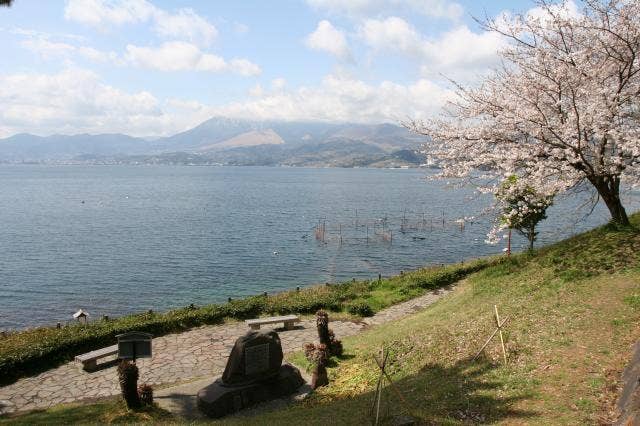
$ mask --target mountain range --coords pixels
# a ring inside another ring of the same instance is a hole
[[[0,140],[0,162],[9,163],[34,162],[38,163],[159,164],[208,164],[289,166],[384,167],[413,166],[424,163],[425,159],[418,151],[420,144],[424,143],[424,138],[414,134],[402,127],[391,124],[370,125],[366,124],[245,120],[215,117],[191,129],[171,136],[152,139],[133,137],[122,134],[103,134],[53,135],[45,137],[22,133]]]

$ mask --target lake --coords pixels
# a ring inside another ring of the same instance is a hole
[[[427,170],[262,168],[258,167],[118,166],[76,166],[0,165],[0,248],[0,328],[14,328],[68,321],[76,310],[83,307],[94,318],[119,315],[151,309],[161,311],[177,307],[227,301],[227,297],[239,297],[321,283],[394,274],[425,265],[447,263],[501,252],[505,244],[493,246],[484,243],[492,217],[480,214],[491,200],[470,190],[452,189],[446,182],[426,180]],[[600,205],[588,219],[578,222],[576,210],[584,199],[574,198],[558,201],[541,227],[540,244],[555,241],[608,220],[608,212]],[[638,208],[637,196],[627,200],[628,212]],[[526,246],[522,238],[514,237],[514,250]],[[463,226],[454,220],[471,216],[477,217]],[[315,230],[324,226],[324,234]]]

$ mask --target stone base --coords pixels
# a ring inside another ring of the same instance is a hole
[[[280,368],[278,376],[271,380],[240,386],[231,387],[223,385],[219,379],[210,385],[203,388],[197,393],[197,407],[209,417],[218,418],[259,403],[283,397],[294,393],[304,382],[298,369],[290,364],[283,364]]]

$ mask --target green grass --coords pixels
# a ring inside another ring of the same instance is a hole
[[[597,424],[606,419],[617,390],[619,374],[630,358],[630,349],[640,330],[640,234],[634,229],[614,230],[603,227],[528,254],[515,255],[508,261],[484,269],[464,279],[454,292],[426,310],[399,321],[382,325],[360,335],[344,339],[346,357],[329,370],[331,385],[316,392],[306,403],[250,420],[227,419],[224,424],[322,424],[329,417],[337,424],[366,424],[378,374],[372,357],[383,345],[391,351],[389,372],[406,401],[402,401],[390,387],[384,395],[389,415],[408,414],[420,418],[427,424],[501,423],[510,424]],[[498,306],[502,316],[511,316],[504,334],[509,357],[507,366],[502,365],[499,339],[495,339],[477,361],[471,360],[495,326],[492,316],[494,304]],[[297,354],[291,358],[304,367],[303,356]],[[631,217],[636,227],[640,222],[640,214]]]
[[[630,350],[640,331],[640,233],[636,230],[640,222],[640,214],[631,216],[636,228],[620,230],[602,227],[534,252],[517,255],[464,272],[454,266],[442,269],[430,269],[385,280],[381,283],[359,282],[338,290],[355,295],[346,304],[356,300],[368,303],[374,310],[419,294],[425,289],[437,287],[453,280],[462,279],[455,290],[424,311],[344,339],[345,355],[332,363],[329,369],[330,385],[320,389],[304,402],[282,410],[267,413],[255,418],[230,418],[211,423],[230,424],[287,424],[324,425],[329,418],[334,424],[370,424],[368,417],[378,375],[373,357],[383,346],[390,352],[388,370],[402,398],[390,386],[384,391],[382,413],[389,416],[407,414],[420,418],[426,424],[595,424],[606,422],[618,391],[620,373],[630,358]],[[493,312],[495,304],[503,317],[510,316],[504,332],[509,364],[503,365],[499,339],[494,339],[477,361],[472,359],[494,327]],[[304,368],[307,364],[300,352],[289,358]]]
[[[240,319],[253,318],[262,315],[276,315],[293,313],[311,314],[321,309],[354,315],[370,315],[383,308],[419,295],[428,290],[450,284],[465,276],[503,259],[489,258],[450,266],[425,268],[404,275],[381,280],[357,281],[315,286],[296,291],[288,291],[268,296],[257,296],[234,300],[225,304],[182,308],[163,313],[147,313],[127,316],[106,321],[97,321],[84,325],[73,325],[60,328],[43,327],[11,333],[0,340],[0,384],[8,384],[23,376],[36,374],[70,360],[76,355],[113,344],[116,335],[136,330],[150,333],[157,337],[168,333],[183,331],[196,326],[219,323],[227,319]]]

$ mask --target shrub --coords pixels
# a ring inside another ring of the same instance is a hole
[[[141,403],[145,405],[153,405],[153,390],[152,386],[147,384],[144,384],[138,387],[138,395]]]
[[[369,317],[373,315],[374,311],[370,305],[365,301],[356,301],[352,303],[348,306],[348,312],[352,314],[352,315],[356,315],[364,317]]]

